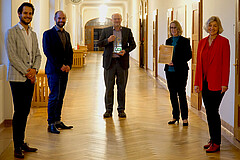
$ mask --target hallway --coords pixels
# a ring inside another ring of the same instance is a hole
[[[62,130],[60,135],[52,134],[47,132],[47,107],[38,107],[32,108],[26,131],[26,140],[30,145],[39,148],[38,153],[25,153],[25,160],[89,160],[114,160],[118,159],[129,160],[174,160],[172,159],[197,160],[217,159],[226,160],[235,160],[240,159],[240,151],[229,142],[222,136],[222,144],[221,152],[209,154],[207,154],[203,148],[208,139],[208,135],[207,124],[190,110],[189,115],[189,121],[190,125],[183,128],[181,120],[179,125],[168,125],[167,121],[171,119],[171,109],[168,91],[151,77],[133,61],[131,61],[127,88],[126,119],[119,119],[117,115],[116,108],[117,103],[115,102],[113,118],[103,119],[104,107],[104,94],[105,90],[103,78],[102,58],[102,54],[98,53],[91,53],[87,55],[87,65],[82,68],[74,68],[70,73],[70,77],[64,103],[62,120],[67,124],[75,127],[71,130]],[[11,143],[0,157],[1,160],[9,160],[14,159],[13,154],[13,144]],[[11,129],[7,128],[0,133],[10,140]]]

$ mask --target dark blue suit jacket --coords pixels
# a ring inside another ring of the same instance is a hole
[[[43,46],[44,54],[46,55],[47,59],[46,65],[45,68],[45,73],[48,74],[55,74],[53,73],[60,74],[64,74],[67,72],[62,72],[60,68],[64,65],[62,64],[67,65],[71,68],[73,61],[73,52],[71,43],[70,38],[70,36],[68,32],[66,32],[66,40],[65,51],[63,45],[59,36],[54,26],[53,28],[44,32],[43,37]]]
[[[123,69],[128,69],[129,67],[129,52],[131,52],[134,48],[135,50],[136,45],[130,28],[122,27],[122,50],[124,50],[127,52],[123,55],[125,56],[120,56],[120,64]],[[113,42],[108,43],[108,39],[112,34],[113,36],[113,27],[107,27],[109,28],[104,28],[101,34],[100,38],[98,42],[98,46],[105,47],[103,55],[103,65],[104,69],[108,69],[110,67],[112,58],[113,48]]]

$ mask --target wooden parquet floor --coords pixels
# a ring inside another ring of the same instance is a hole
[[[168,91],[148,75],[144,70],[139,68],[132,60],[129,72],[129,78],[127,88],[126,109],[127,119],[119,119],[116,112],[117,102],[115,101],[113,118],[103,119],[104,107],[104,96],[105,88],[103,78],[102,55],[98,53],[91,53],[87,55],[87,64],[84,68],[74,69],[71,71],[62,113],[62,119],[66,124],[75,126],[72,130],[62,130],[59,135],[53,134],[47,132],[47,107],[38,107],[32,108],[27,127],[26,136],[26,140],[30,145],[39,149],[37,153],[25,153],[25,160],[214,160],[240,160],[240,151],[222,136],[222,141],[221,152],[208,154],[204,151],[203,146],[208,140],[208,131],[207,124],[195,114],[189,111],[189,127],[183,127],[181,121],[179,125],[168,125],[167,121],[171,119],[171,108]],[[0,137],[1,147],[7,145],[0,157],[1,160],[13,160],[13,145],[11,139],[11,128],[7,128],[0,132]]]

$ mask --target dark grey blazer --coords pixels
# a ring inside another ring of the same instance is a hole
[[[112,58],[113,48],[113,42],[108,43],[108,39],[112,34],[113,36],[113,27],[107,27],[109,28],[104,28],[102,32],[99,40],[97,44],[101,47],[105,47],[103,55],[103,65],[104,69],[108,69],[110,67]],[[120,56],[120,64],[123,69],[128,69],[129,67],[129,52],[136,48],[136,44],[134,40],[134,38],[132,34],[131,29],[124,27],[122,27],[122,49],[126,51],[127,52],[123,55],[125,56]]]

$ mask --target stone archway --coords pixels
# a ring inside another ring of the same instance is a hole
[[[87,45],[88,49],[88,51],[99,51],[103,50],[103,48],[99,48],[96,44],[100,36],[102,29],[109,26],[112,26],[112,22],[110,18],[106,18],[105,21],[101,21],[100,18],[96,18],[88,21],[85,26],[85,45]]]

